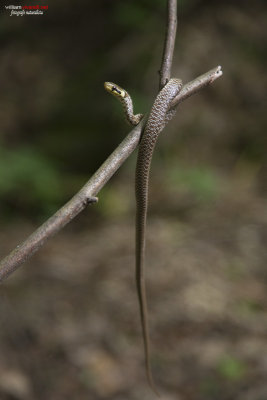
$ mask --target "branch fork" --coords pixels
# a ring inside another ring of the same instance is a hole
[[[19,245],[8,255],[0,262],[0,283],[6,279],[13,273],[27,260],[51,237],[71,221],[90,204],[94,204],[98,201],[97,194],[129,156],[135,149],[138,145],[143,130],[145,126],[146,118],[144,117],[138,125],[134,127],[120,144],[81,189],[78,193],[73,196],[70,200],[26,239],[23,243]],[[176,35],[177,15],[177,0],[168,0],[167,5],[167,16],[166,33],[162,61],[160,72],[160,90],[171,77],[171,69]],[[175,108],[183,101],[204,87],[212,83],[222,75],[222,70],[220,65],[184,85],[179,93],[172,102],[170,108]]]

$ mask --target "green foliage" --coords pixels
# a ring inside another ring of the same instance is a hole
[[[147,20],[149,16],[149,10],[144,7],[136,2],[135,3],[131,3],[123,2],[124,3],[119,3],[115,10],[115,13],[116,19],[119,24],[128,28],[136,28],[137,25],[143,26],[145,25]]]
[[[238,380],[243,378],[246,371],[246,366],[243,361],[239,360],[232,356],[224,356],[219,362],[218,367],[218,371],[225,379],[233,381]]]
[[[125,186],[119,185],[114,184],[114,186],[110,186],[104,187],[101,191],[101,200],[98,205],[98,212],[103,216],[109,218],[113,217],[118,218],[126,215],[129,210],[130,206],[129,202],[131,201],[130,196],[127,190],[125,190]]]
[[[168,177],[169,183],[175,187],[182,191],[188,192],[195,197],[200,201],[209,201],[214,199],[217,195],[219,190],[218,185],[218,180],[216,176],[212,170],[208,168],[202,167],[197,168],[195,167],[189,168],[185,168],[181,166],[174,166],[170,171]]]
[[[263,312],[264,310],[264,305],[257,301],[256,300],[247,298],[248,299],[242,299],[237,305],[237,310],[238,314],[244,315],[246,316],[251,315],[257,313]]]
[[[62,198],[62,189],[61,180],[59,174],[56,170],[49,162],[49,160],[43,157],[31,148],[21,148],[18,150],[4,150],[0,149],[0,188],[1,210],[7,211],[9,204],[28,210],[48,213],[58,206],[59,202]]]
[[[127,2],[123,0],[122,2],[118,2],[115,6],[114,11],[115,20],[119,25],[124,26],[128,29],[131,28],[135,29],[138,28],[146,29],[150,27],[150,22],[153,21],[153,15],[158,11],[163,12],[166,7],[166,2],[163,0],[144,0],[136,2]]]
[[[208,378],[210,379],[206,379],[202,382],[201,383],[200,388],[200,392],[209,398],[216,398],[220,392],[221,390],[220,384],[213,378]],[[210,397],[211,396],[213,397]]]

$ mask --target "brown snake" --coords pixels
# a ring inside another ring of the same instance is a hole
[[[168,122],[175,115],[176,109],[169,110],[172,101],[182,88],[182,81],[172,77],[159,93],[156,98],[151,110],[140,142],[137,160],[136,171],[135,189],[136,197],[136,282],[139,302],[145,354],[146,371],[149,383],[152,389],[157,393],[153,380],[150,363],[150,349],[149,332],[147,314],[147,301],[146,296],[144,263],[145,261],[145,239],[148,199],[149,177],[150,169],[154,148],[157,140],[160,133]],[[109,82],[105,82],[104,86],[107,91],[111,93],[120,100],[123,105],[126,115],[127,120],[133,125],[137,125],[143,116],[142,114],[134,115],[132,101],[128,93],[117,85]]]

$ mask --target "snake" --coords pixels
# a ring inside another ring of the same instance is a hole
[[[154,149],[159,135],[166,125],[173,117],[177,110],[170,108],[172,101],[180,91],[182,87],[182,81],[177,78],[171,78],[157,95],[148,117],[140,142],[137,159],[135,179],[136,213],[136,284],[139,303],[145,356],[145,361],[147,378],[150,385],[154,392],[158,394],[153,379],[150,362],[150,347],[148,318],[146,288],[145,283],[145,261],[146,227],[148,203],[148,196],[150,169]],[[138,125],[144,114],[133,114],[133,103],[131,97],[127,91],[116,84],[109,82],[104,82],[104,88],[121,102],[123,107],[126,119],[130,125]]]

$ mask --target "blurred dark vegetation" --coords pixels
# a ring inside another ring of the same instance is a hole
[[[266,374],[267,286],[266,260],[267,218],[266,212],[267,180],[267,94],[266,62],[267,58],[267,1],[251,0],[215,2],[210,0],[178,0],[179,16],[177,40],[172,75],[186,82],[220,64],[225,74],[213,84],[180,105],[178,114],[161,136],[154,156],[151,176],[147,258],[153,371],[165,400],[259,400],[267,398]],[[0,19],[0,220],[0,254],[4,256],[49,216],[75,194],[131,129],[124,120],[120,104],[104,91],[103,81],[115,81],[133,96],[136,112],[147,112],[157,91],[165,27],[165,0],[106,0],[90,1],[48,0],[49,10],[44,17],[10,17],[1,5]],[[1,287],[0,317],[0,400],[133,399],[153,399],[145,380],[139,318],[134,282],[134,185],[135,154],[131,156],[99,194],[100,202],[81,215],[49,243]]]
[[[121,140],[130,129],[124,122],[119,104],[103,91],[104,80],[115,81],[126,88],[132,95],[137,113],[147,111],[158,88],[158,74],[163,43],[165,0],[77,2],[54,0],[46,17],[10,17],[2,7],[1,23],[0,108],[1,125],[0,150],[0,190],[1,218],[8,219],[23,215],[27,218],[43,217],[49,215],[74,194]],[[258,189],[263,191],[266,174],[266,94],[266,1],[226,1],[220,4],[210,1],[185,0],[179,2],[179,23],[173,74],[187,81],[221,63],[225,76],[212,86],[180,106],[180,113],[161,142],[154,160],[154,167],[164,177],[170,173],[172,185],[180,185],[180,180],[193,193],[216,191],[216,173],[227,173],[242,167],[258,172]],[[133,176],[133,161],[128,161],[116,177],[116,182]]]

